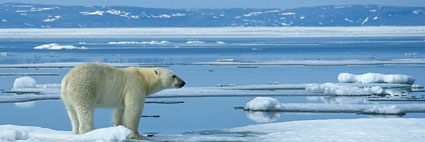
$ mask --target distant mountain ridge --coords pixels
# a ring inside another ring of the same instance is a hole
[[[246,9],[242,8],[222,9],[176,9],[146,8],[122,6],[68,6],[28,4],[10,3],[0,4],[0,28],[93,28],[116,27],[244,27],[242,26],[256,27],[260,26],[267,27],[296,26],[425,26],[425,7],[404,7],[369,5],[324,6],[286,9]]]

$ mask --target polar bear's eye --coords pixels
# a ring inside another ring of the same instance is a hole
[[[173,79],[174,78],[178,77],[176,75],[172,75]]]

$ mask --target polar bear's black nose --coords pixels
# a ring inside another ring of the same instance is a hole
[[[182,81],[179,86],[179,88],[182,88],[186,83],[183,81]]]

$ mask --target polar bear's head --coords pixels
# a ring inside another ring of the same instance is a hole
[[[154,74],[158,77],[163,88],[163,89],[170,88],[180,88],[184,86],[185,85],[185,81],[184,81],[178,76],[173,72],[169,70],[161,68],[155,68],[154,70]]]

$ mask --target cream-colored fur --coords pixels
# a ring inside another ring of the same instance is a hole
[[[169,88],[180,88],[184,86],[185,82],[174,73],[166,69],[160,68],[144,68],[130,67],[121,69],[112,67],[101,63],[89,63],[79,65],[70,70],[65,76],[62,81],[61,96],[64,103],[67,109],[72,126],[72,133],[79,134],[85,133],[94,129],[93,122],[93,118],[94,108],[98,107],[103,108],[115,108],[113,115],[113,120],[115,125],[124,125],[132,131],[130,139],[144,139],[138,132],[138,127],[141,114],[143,109],[146,96],[150,95],[161,90]]]

